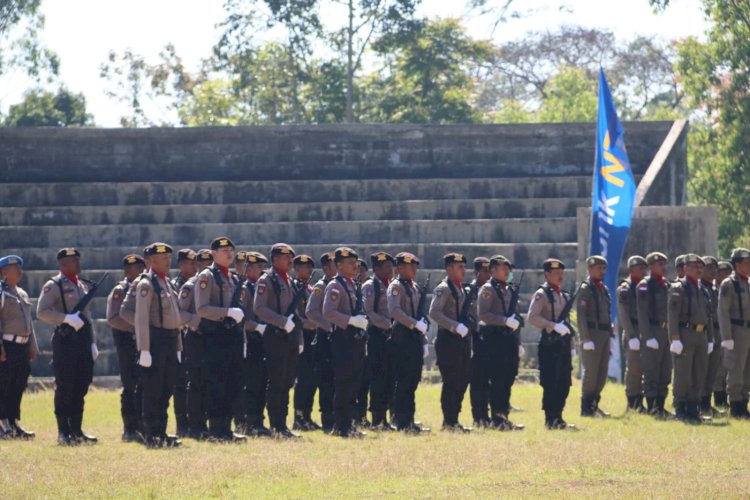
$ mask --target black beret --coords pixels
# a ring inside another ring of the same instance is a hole
[[[262,263],[267,264],[268,260],[264,255],[258,252],[251,251],[246,253],[246,261],[251,264]]]
[[[186,260],[194,261],[196,258],[196,253],[192,249],[186,248],[178,251],[177,256],[177,261],[180,262]]]
[[[138,264],[144,264],[145,266],[145,262],[142,256],[137,254],[132,254],[125,256],[123,259],[123,266]]]
[[[246,261],[247,252],[243,251],[238,251],[236,252],[235,253],[235,262],[242,262]]]
[[[401,252],[396,255],[396,260],[397,264],[415,264],[419,265],[420,263],[419,259],[414,254],[407,252]]]
[[[499,265],[505,264],[511,269],[515,268],[511,261],[507,258],[501,255],[493,255],[489,260],[489,266],[492,267]]]
[[[210,246],[211,250],[216,250],[220,248],[228,247],[235,248],[235,246],[231,239],[227,237],[217,237],[211,241]]]
[[[320,260],[321,266],[323,266],[329,263],[334,261],[335,257],[335,252],[331,251],[332,252],[328,252],[324,253],[320,256]]]
[[[213,257],[211,253],[210,249],[202,249],[197,252],[197,255],[196,260],[199,262],[213,262]]]
[[[165,243],[160,242],[156,242],[146,247],[144,251],[144,255],[148,257],[155,255],[162,254],[173,254],[173,248],[169,245]]]
[[[565,265],[561,260],[553,258],[545,260],[542,267],[544,271],[548,272],[555,269],[565,269]]]
[[[465,255],[458,253],[452,252],[443,256],[444,265],[447,266],[451,264],[458,263],[466,263],[467,261]]]
[[[473,261],[473,265],[475,270],[478,270],[484,268],[489,268],[490,264],[490,260],[488,258],[479,256],[481,257],[476,257]]]
[[[385,262],[390,261],[391,263],[395,263],[395,258],[389,254],[385,252],[378,252],[371,254],[370,259],[373,266],[375,266]]]
[[[360,267],[364,267],[366,269],[364,270],[369,270],[369,267],[365,260],[358,258],[358,263]]]
[[[59,250],[57,254],[57,260],[59,260],[65,257],[80,257],[81,255],[79,251],[75,248],[69,247],[71,248],[64,248]]]
[[[277,243],[272,246],[271,251],[271,256],[278,255],[290,255],[293,257],[295,256],[295,252],[293,248],[289,245],[285,243]]]
[[[315,267],[314,260],[309,255],[305,254],[301,254],[294,257],[293,262],[294,266],[301,265],[309,265],[313,267],[314,268]]]
[[[358,259],[358,254],[352,249],[348,247],[340,247],[335,250],[334,255],[334,261],[339,262],[344,259],[349,258],[353,258]]]

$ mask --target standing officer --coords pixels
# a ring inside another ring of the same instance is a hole
[[[477,312],[482,340],[481,348],[485,351],[480,354],[475,351],[475,361],[479,355],[485,365],[483,369],[489,374],[489,399],[492,410],[491,426],[499,430],[522,430],[524,426],[515,424],[508,419],[511,389],[518,372],[520,357],[520,322],[515,311],[509,311],[513,294],[508,282],[514,265],[503,255],[494,255],[489,260],[491,279],[480,288],[477,298]]]
[[[641,349],[640,334],[638,326],[637,303],[636,293],[638,285],[646,275],[647,263],[646,259],[638,255],[629,257],[627,263],[630,276],[619,284],[617,295],[618,319],[622,329],[622,339],[626,362],[625,389],[627,400],[627,409],[642,413],[646,412],[643,402],[643,384],[641,366]]]
[[[135,330],[136,342],[139,353],[138,363],[143,369],[141,378],[143,398],[142,413],[146,447],[175,447],[180,445],[180,441],[174,436],[168,436],[166,432],[169,402],[174,387],[182,345],[179,329],[183,324],[178,304],[177,291],[168,277],[173,250],[168,244],[156,242],[146,247],[144,253],[149,259],[150,270],[138,278],[134,284],[136,291],[135,314]]]
[[[357,296],[357,289],[354,281],[358,272],[358,255],[349,247],[340,247],[335,250],[334,262],[337,268],[337,275],[326,287],[323,303],[323,317],[335,325],[331,338],[332,358],[334,373],[334,427],[333,434],[343,437],[360,437],[364,435],[352,425],[355,414],[357,393],[360,387],[363,373],[366,344],[365,333],[368,323],[363,306],[358,310],[358,305],[362,302],[362,298]]]
[[[563,419],[562,415],[572,380],[572,346],[571,331],[564,318],[558,322],[558,317],[568,301],[573,299],[570,294],[560,289],[564,280],[564,263],[557,259],[548,259],[542,264],[546,281],[533,295],[527,317],[530,324],[542,330],[538,348],[540,383],[543,388],[542,406],[545,412],[545,424],[548,429],[564,429],[574,427]]]
[[[652,252],[645,257],[649,268],[649,275],[638,284],[637,297],[638,325],[641,336],[641,343],[646,345],[641,348],[641,364],[643,375],[643,385],[649,414],[662,418],[673,416],[664,407],[671,377],[672,365],[669,348],[669,336],[667,330],[667,308],[668,292],[670,285],[666,278],[667,256],[658,252]]]
[[[428,353],[428,345],[426,335],[428,328],[427,318],[422,318],[418,307],[422,293],[414,282],[420,260],[414,255],[407,252],[402,252],[396,255],[398,278],[390,283],[387,292],[388,311],[392,319],[392,344],[393,362],[396,384],[394,402],[396,414],[396,424],[398,429],[410,433],[429,432],[430,429],[423,427],[415,422],[415,393],[421,379],[423,360]]]
[[[609,290],[603,282],[607,266],[607,260],[600,256],[591,256],[586,259],[589,276],[581,284],[580,291],[577,298],[577,314],[582,352],[583,376],[582,385],[581,416],[596,416],[607,417],[611,415],[599,408],[600,397],[607,380],[608,366],[610,352],[610,340],[613,335],[610,311],[611,301]]]
[[[478,298],[470,309],[473,318],[471,331],[473,356],[471,364],[470,387],[470,397],[474,427],[487,427],[491,425],[491,420],[489,414],[489,389],[490,381],[489,370],[491,366],[491,360],[487,351],[484,347],[484,339],[480,332],[477,308]],[[474,290],[478,292],[481,288],[490,278],[490,260],[485,257],[476,257],[473,262],[474,278],[468,287],[469,291]]]
[[[702,398],[701,399],[701,413],[713,417],[723,416],[724,412],[713,407],[711,403],[711,398],[714,384],[721,361],[721,337],[718,319],[718,288],[715,283],[718,269],[718,260],[712,256],[704,256],[702,259],[705,265],[701,278],[701,283],[709,294],[710,302],[711,317],[713,325],[713,337],[708,339],[708,365]]]
[[[272,432],[264,426],[265,393],[268,379],[263,346],[263,335],[266,330],[266,324],[261,323],[254,310],[254,301],[256,294],[257,284],[268,263],[268,259],[262,254],[258,252],[247,252],[246,257],[247,262],[245,286],[246,290],[243,297],[243,307],[245,311],[245,347],[243,361],[244,408],[247,433],[253,437],[270,436]]]
[[[389,352],[391,331],[391,325],[388,309],[386,292],[393,275],[393,264],[395,260],[391,255],[385,252],[378,252],[370,255],[373,271],[373,276],[363,284],[362,289],[364,300],[364,308],[369,323],[367,331],[368,336],[367,345],[366,375],[370,382],[370,409],[372,417],[372,427],[376,430],[392,430],[385,415],[392,397],[394,386],[391,365],[391,357]]]
[[[708,338],[713,338],[713,321],[711,317],[711,311],[709,291],[701,284],[700,279],[703,272],[704,262],[699,256],[691,253],[685,255],[684,276],[670,288],[668,299],[668,330],[671,341],[670,350],[674,356],[674,401],[677,419],[695,423],[702,421],[700,413],[700,402],[703,392],[708,364]],[[704,419],[711,419],[705,415]]]
[[[299,353],[299,332],[294,320],[294,312],[289,312],[289,308],[297,291],[293,281],[288,273],[292,269],[295,253],[291,246],[284,243],[278,243],[272,246],[271,253],[272,269],[261,277],[257,284],[254,302],[254,310],[260,321],[268,325],[262,338],[268,373],[268,381],[266,393],[266,399],[271,429],[275,438],[299,438],[300,436],[288,429],[286,422],[289,403],[289,392],[294,385]]]
[[[309,297],[312,291],[312,287],[309,282],[314,268],[314,261],[310,256],[302,254],[295,257],[293,261],[297,283],[297,287],[304,287],[308,290],[304,293],[304,299],[300,300],[297,309],[297,316],[302,319],[302,327],[298,366],[297,365],[296,385],[294,395],[294,403],[295,413],[293,429],[308,431],[320,430],[320,426],[312,420],[311,415],[316,391],[318,386],[314,366],[314,344],[316,323],[305,315],[305,311]]]
[[[438,331],[435,346],[438,366],[442,377],[441,406],[444,418],[443,429],[449,431],[469,432],[472,430],[460,424],[458,420],[464,395],[469,382],[471,354],[471,339],[468,328],[459,316],[467,298],[463,286],[466,270],[467,257],[458,253],[448,253],[443,258],[447,276],[435,287],[429,313],[431,319],[437,323]]]
[[[189,425],[187,401],[188,378],[187,367],[184,361],[179,364],[174,391],[174,408],[176,424],[176,432],[178,436],[183,437],[187,436],[189,432]],[[178,251],[177,256],[177,260],[179,271],[178,276],[172,280],[173,288],[179,291],[184,284],[197,273],[196,254],[192,249],[186,248]],[[185,343],[185,338],[187,334],[187,328],[183,328],[180,334],[183,347]]]
[[[199,330],[203,337],[207,402],[206,407],[209,424],[208,429],[210,439],[218,442],[243,441],[247,438],[243,435],[234,433],[231,428],[232,408],[241,386],[241,374],[244,337],[242,322],[245,314],[238,305],[232,303],[236,288],[242,286],[242,279],[229,271],[229,266],[233,264],[235,244],[227,237],[219,237],[212,240],[210,247],[214,263],[198,275],[197,286],[194,291],[196,312],[201,318]]]
[[[19,425],[22,396],[25,391],[30,373],[30,363],[34,361],[39,351],[31,317],[31,304],[27,294],[18,284],[22,277],[23,259],[16,255],[9,255],[0,259],[0,273],[2,277],[0,284],[0,351],[0,439],[7,438],[33,439],[36,433],[25,430]]]
[[[370,389],[370,382],[369,371],[367,367],[369,363],[369,354],[366,348],[365,355],[364,367],[361,384],[356,397],[355,414],[355,421],[361,426],[365,428],[370,427],[370,423],[367,419],[368,397]],[[358,270],[355,282],[359,287],[369,279],[368,274],[369,269],[367,263],[363,258],[358,258]]]
[[[135,254],[130,254],[123,258],[124,279],[118,282],[108,296],[106,313],[107,323],[111,326],[114,343],[116,349],[122,387],[121,398],[121,415],[123,423],[123,429],[122,440],[128,442],[143,440],[139,434],[141,427],[140,422],[142,411],[142,390],[137,367],[138,350],[136,346],[135,331],[133,325],[127,322],[120,314],[122,303],[132,287],[134,288],[134,280],[145,271],[145,263],[142,256]]]
[[[714,401],[715,405],[721,408],[729,408],[728,396],[726,390],[726,385],[727,373],[723,363],[724,355],[724,350],[720,342],[715,345],[715,349],[719,351],[720,356],[720,360],[715,379],[712,382],[712,387],[714,394]],[[718,312],[718,294],[720,286],[726,278],[727,278],[733,273],[734,269],[730,261],[724,260],[720,260],[718,263],[717,275],[715,281],[715,287],[717,291],[717,309],[716,322],[718,322],[719,313]],[[720,328],[716,328],[720,334],[721,336]]]
[[[206,405],[206,384],[203,336],[200,331],[201,316],[197,314],[195,306],[195,287],[198,278],[198,274],[211,265],[213,259],[210,249],[202,249],[197,252],[195,260],[196,274],[189,278],[180,288],[178,302],[182,316],[187,321],[184,329],[182,361],[187,378],[186,403],[188,423],[187,436],[193,439],[202,440],[208,436]]]
[[[93,377],[94,362],[98,356],[98,351],[93,335],[89,305],[83,311],[69,313],[88,291],[88,286],[79,278],[81,253],[75,248],[64,248],[57,253],[57,257],[60,273],[45,283],[37,304],[37,316],[40,320],[56,325],[52,341],[53,351],[53,365],[55,377],[55,411],[58,427],[58,443],[65,445],[97,442],[96,437],[85,434],[82,430],[84,400]]]
[[[750,419],[750,413],[748,409],[748,399],[750,395],[750,284],[747,279],[750,274],[750,250],[742,248],[732,250],[731,261],[735,271],[721,283],[719,294],[718,310],[719,322],[722,340],[721,344],[724,351],[723,356],[723,362],[727,372],[727,391],[730,403],[730,413],[732,417],[743,419]]]
[[[245,276],[246,272],[247,262],[247,252],[243,251],[236,251],[234,259],[234,272],[239,276]]]
[[[321,426],[324,432],[328,433],[332,432],[334,423],[333,416],[334,374],[332,360],[331,341],[330,337],[333,330],[333,324],[323,317],[322,309],[326,286],[333,278],[337,272],[334,260],[336,252],[329,252],[321,254],[320,261],[323,272],[323,276],[318,282],[314,284],[305,311],[307,318],[315,322],[317,327],[314,342],[314,366],[318,383],[319,404],[321,415]]]

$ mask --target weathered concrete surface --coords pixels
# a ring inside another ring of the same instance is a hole
[[[341,178],[357,179],[386,178],[445,177],[449,178],[545,175],[586,175],[590,173],[595,125],[591,123],[562,124],[468,125],[444,126],[405,125],[326,125],[304,126],[121,129],[0,129],[0,182],[48,181],[53,182],[77,181],[182,180],[302,179]],[[669,130],[672,122],[633,122],[624,124],[630,159],[635,172],[643,173]]]

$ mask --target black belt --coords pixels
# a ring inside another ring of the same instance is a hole
[[[510,329],[509,327],[496,325],[488,325],[480,328],[480,334],[483,335],[489,334],[508,335],[515,334],[515,331]]]
[[[750,328],[750,321],[747,321],[739,319],[731,319],[730,322],[732,325],[741,327],[746,328]]]
[[[598,323],[592,322],[587,322],[587,324],[588,328],[592,329],[596,329],[606,331],[610,331],[611,329],[611,325],[607,324]]]
[[[662,322],[654,320],[649,320],[650,325],[653,326],[657,326],[663,329],[667,329],[668,325],[669,324],[665,321]]]
[[[679,327],[682,328],[697,332],[698,333],[702,333],[706,331],[706,325],[704,324],[698,324],[687,322],[679,322]]]
[[[166,329],[159,327],[154,326],[150,326],[150,333],[156,333],[162,336],[169,337],[177,337],[180,333],[180,329]]]

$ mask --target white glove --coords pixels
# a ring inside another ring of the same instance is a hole
[[[639,351],[640,349],[640,340],[637,338],[630,338],[628,342],[629,349],[633,351]]]
[[[647,347],[652,349],[657,350],[659,349],[659,345],[658,341],[654,338],[652,338],[646,341],[646,345]]]
[[[181,364],[182,362],[182,360],[181,351],[177,351],[177,356],[178,364]]]
[[[235,322],[240,323],[244,317],[244,312],[239,308],[233,307],[228,309],[227,316],[233,319]]]
[[[683,351],[684,347],[681,341],[679,340],[673,340],[670,346],[670,351],[675,354],[680,355]]]
[[[554,325],[554,331],[563,336],[570,334],[570,330],[569,329],[564,323],[561,322]]]
[[[714,343],[712,342],[708,342],[707,347],[707,353],[710,354],[714,351]]]
[[[75,312],[77,313],[67,314],[62,322],[69,325],[77,331],[84,326],[84,322],[80,316],[80,312]]]
[[[420,319],[415,326],[415,327],[419,332],[423,334],[427,331],[428,327],[427,323],[424,320]]]
[[[365,330],[368,326],[368,321],[366,316],[362,315],[357,315],[349,317],[348,324],[356,328]]]
[[[265,333],[266,328],[266,324],[258,324],[255,329],[255,331],[262,335]]]
[[[428,356],[429,352],[429,346],[426,344],[424,344],[423,347],[423,358],[425,358]]]
[[[519,345],[519,349],[518,350],[519,354],[519,358],[520,358],[524,357],[525,353],[526,352],[524,347],[522,346],[524,345]]]
[[[292,333],[295,327],[295,324],[293,320],[294,316],[295,315],[291,314],[288,317],[284,327],[284,330],[288,333]]]
[[[468,329],[463,323],[459,323],[456,327],[456,333],[462,337],[462,338],[466,336],[468,333]]]
[[[505,325],[507,327],[511,329],[512,330],[516,330],[520,325],[520,323],[514,314],[510,317],[506,318]]]
[[[721,342],[721,346],[725,349],[731,351],[734,349],[734,341],[735,340],[732,339],[728,340],[724,340]]]
[[[304,345],[300,343],[298,353],[301,355],[303,353],[304,349]]]
[[[141,351],[139,356],[138,365],[139,365],[145,368],[148,368],[152,366],[152,357],[149,351]]]
[[[97,346],[96,343],[92,343],[91,346],[91,350],[93,361],[96,361],[99,355],[99,351]]]
[[[587,341],[582,344],[582,349],[586,351],[591,351],[595,350],[595,345],[593,341]]]

